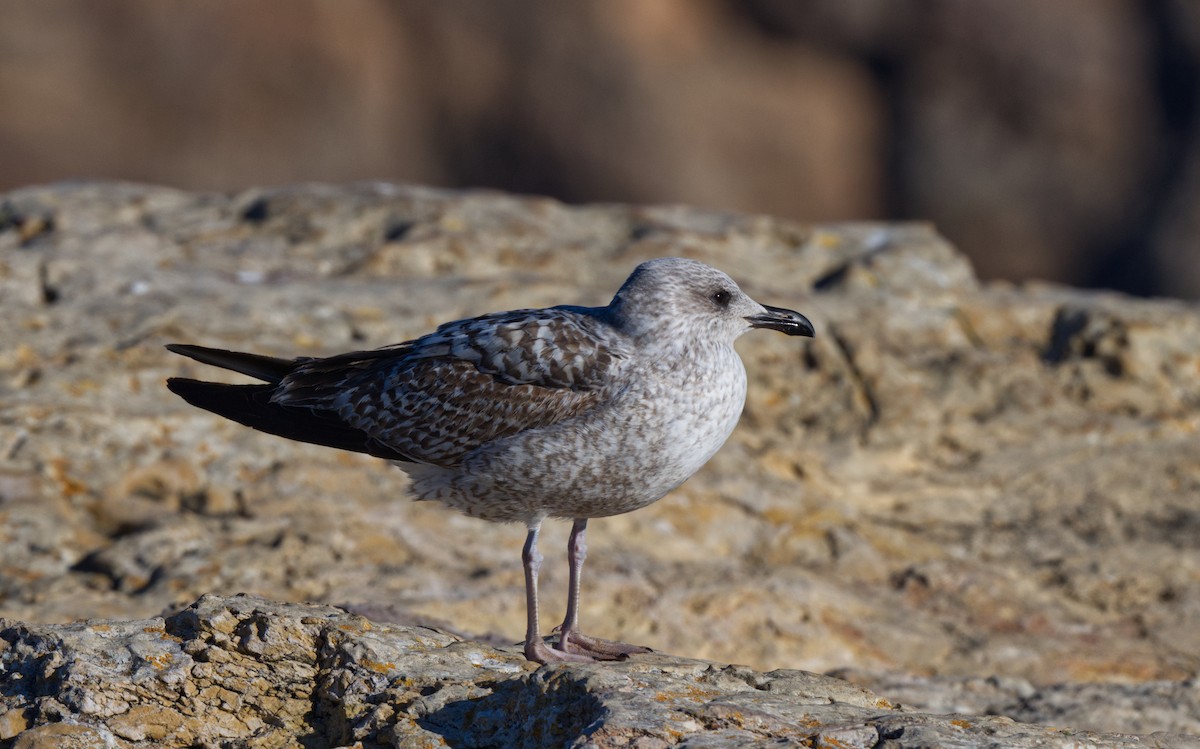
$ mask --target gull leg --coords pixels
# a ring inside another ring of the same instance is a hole
[[[578,613],[580,594],[580,578],[587,551],[586,540],[587,518],[581,518],[574,521],[568,543],[568,556],[570,567],[567,610],[563,623],[559,629],[560,635],[558,649],[566,653],[582,654],[601,660],[613,660],[626,658],[631,654],[652,652],[649,648],[590,637],[578,631]]]
[[[527,539],[523,548],[522,557],[526,583],[527,613],[527,629],[524,647],[524,654],[528,660],[544,664],[555,662],[593,662],[593,658],[581,653],[565,652],[553,649],[546,645],[540,634],[538,595],[538,575],[543,559],[537,548],[537,542],[541,521],[529,525]]]

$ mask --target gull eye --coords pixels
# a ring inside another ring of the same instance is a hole
[[[724,289],[720,289],[711,294],[711,300],[720,307],[728,307],[732,297],[731,293]]]

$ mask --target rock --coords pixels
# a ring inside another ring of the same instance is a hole
[[[15,747],[69,746],[164,747],[251,745],[268,747],[415,746],[635,747],[674,746],[734,747],[787,745],[860,747],[977,746],[1047,746],[1070,740],[1097,747],[1187,746],[1187,737],[1096,734],[1025,724],[993,715],[937,715],[914,711],[836,678],[794,670],[760,672],[744,667],[653,654],[615,663],[542,667],[526,662],[518,647],[495,648],[429,629],[377,624],[329,606],[281,603],[247,596],[205,596],[177,614],[142,620],[61,625],[0,624],[1,716],[20,715],[19,721],[0,720]]]
[[[1132,733],[1168,731],[1193,737],[1200,736],[1200,683],[1196,679],[1115,684],[1077,683],[1038,687],[1022,679],[990,677],[920,677],[909,674],[869,674],[842,668],[833,674],[907,705],[938,714],[968,714],[1001,715],[1025,722],[1040,722],[1058,726],[1117,725]],[[1172,739],[1184,743],[1182,735]]]
[[[1200,668],[1200,520],[1195,507],[1200,491],[1200,312],[1196,306],[1040,285],[980,284],[961,255],[927,225],[799,225],[776,219],[664,206],[569,206],[543,199],[384,184],[291,187],[221,195],[98,182],[33,188],[0,196],[1,213],[40,217],[45,229],[27,236],[13,222],[0,236],[0,615],[24,623],[144,619],[212,593],[343,604],[382,620],[444,622],[471,641],[514,642],[524,628],[520,528],[490,525],[406,497],[403,476],[380,461],[265,436],[188,407],[162,387],[168,375],[224,376],[165,352],[162,343],[181,341],[291,356],[381,346],[422,334],[443,320],[522,306],[604,302],[639,260],[668,254],[696,256],[732,272],[753,296],[805,312],[818,326],[814,341],[748,334],[739,343],[751,379],[745,416],[727,446],[689,483],[649,509],[592,523],[582,624],[589,631],[670,652],[758,669],[843,670],[886,697],[894,673],[928,681],[904,701],[935,710],[983,679],[1020,680],[1047,695],[1047,712],[1019,717],[1054,722],[1053,700],[1086,682],[1120,706],[1120,685],[1151,684],[1135,723],[1129,711],[1094,709],[1072,713],[1070,729],[1116,732],[1197,731],[1171,708]],[[564,526],[547,525],[543,577],[547,623],[559,616],[566,575]],[[998,697],[990,703],[1016,718],[1024,702]],[[20,726],[21,712],[0,718],[0,725]]]

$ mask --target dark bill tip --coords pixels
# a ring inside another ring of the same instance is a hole
[[[805,316],[798,312],[782,308],[766,306],[767,313],[747,317],[746,320],[755,328],[766,328],[776,330],[792,336],[799,336],[812,337],[816,334],[812,324]]]

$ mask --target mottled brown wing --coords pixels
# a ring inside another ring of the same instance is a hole
[[[273,400],[278,403],[336,411],[344,422],[416,461],[450,466],[483,444],[527,430],[545,427],[595,407],[625,360],[622,347],[590,310],[556,309],[501,313],[442,326],[436,333],[396,347],[305,362],[284,379]]]

